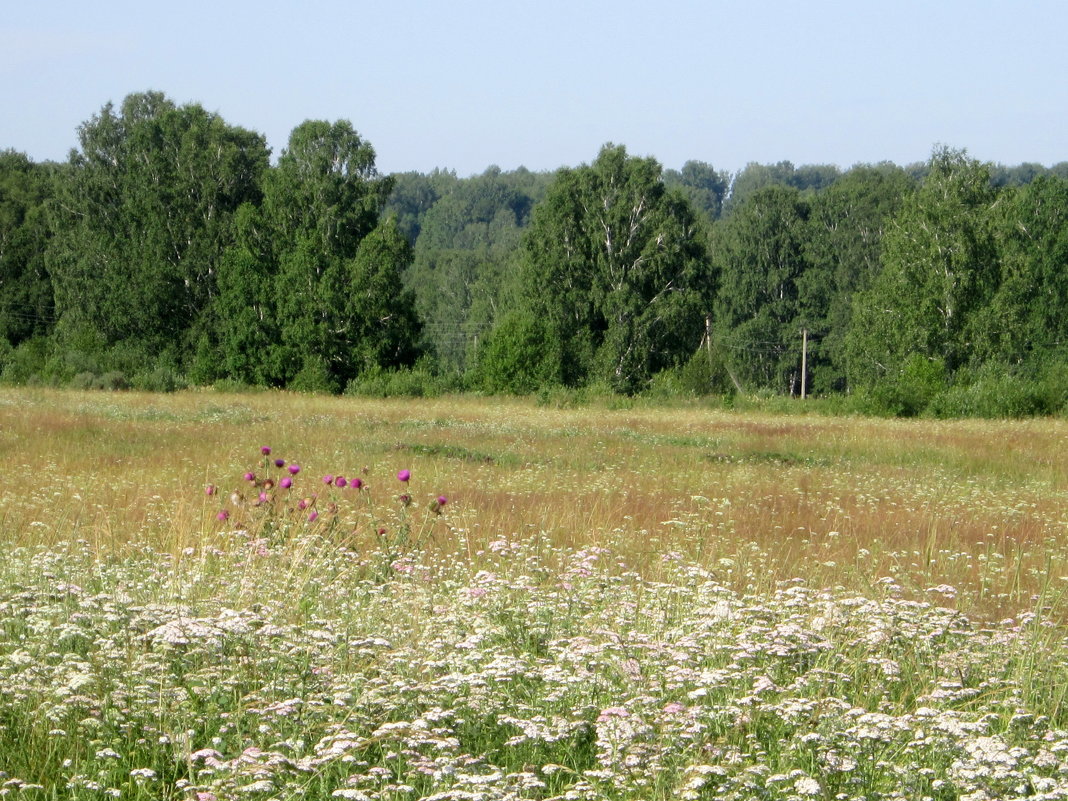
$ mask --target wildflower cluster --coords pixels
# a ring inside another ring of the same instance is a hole
[[[933,604],[815,589],[789,582],[766,594],[740,594],[694,563],[671,558],[656,581],[641,578],[606,549],[554,550],[541,541],[494,540],[467,558],[412,549],[386,577],[359,570],[369,557],[303,529],[256,561],[239,547],[168,556],[143,549],[120,561],[99,563],[86,544],[14,550],[0,570],[0,758],[7,792],[24,798],[101,797],[203,801],[244,798],[507,799],[956,799],[1068,798],[1068,717],[1056,699],[1068,680],[1068,649],[1037,610],[988,626]]]
[[[442,515],[448,500],[443,494],[432,497],[424,506],[426,513],[418,526],[413,526],[412,512],[418,507],[410,493],[411,471],[404,468],[395,474],[402,491],[394,497],[397,503],[391,515],[384,517],[382,509],[374,504],[369,483],[371,470],[365,466],[356,476],[330,473],[323,475],[320,483],[301,484],[307,475],[299,463],[273,456],[270,445],[260,448],[261,462],[257,468],[245,471],[241,486],[234,489],[215,514],[218,523],[245,533],[254,541],[291,537],[295,533],[356,538],[369,533],[385,549],[391,561],[401,556],[404,550],[418,546],[429,531],[432,518]],[[207,496],[216,496],[219,492],[216,484],[206,486]]]

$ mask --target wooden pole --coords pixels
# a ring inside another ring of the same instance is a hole
[[[802,328],[802,357],[801,380],[801,398],[803,401],[806,397],[807,381],[807,328]]]

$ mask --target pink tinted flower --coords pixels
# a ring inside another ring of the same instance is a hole
[[[222,509],[217,513],[216,517],[221,523],[229,519],[230,514],[227,509]]]
[[[268,446],[263,446],[260,448],[261,454],[265,455],[265,456],[270,454],[272,449]]]
[[[439,495],[437,498],[437,503],[439,507],[444,507],[447,503],[447,497],[443,495]]]
[[[287,469],[291,475],[295,475],[299,473],[301,469],[299,465],[295,464],[290,464]]]
[[[328,475],[330,474],[324,476],[322,480],[324,484],[330,485],[334,483],[335,479],[336,478],[332,475]]]
[[[205,494],[208,496],[213,496],[217,490],[216,486],[212,484],[208,484],[205,488]]]
[[[244,478],[246,481],[253,482],[257,479],[254,473],[250,471],[244,474]]]
[[[268,493],[264,491],[259,493],[259,500],[260,504],[268,502],[269,498]]]
[[[397,479],[402,482],[407,483],[410,479],[411,475],[410,471],[406,469],[401,469],[397,474]]]
[[[353,488],[358,490],[362,488],[364,482],[358,477],[352,478],[351,485]]]
[[[597,722],[604,722],[613,718],[622,718],[629,717],[630,713],[625,707],[605,707],[600,713],[597,719]]]
[[[308,522],[314,522],[318,517],[318,511],[312,510],[309,514],[307,518]]]
[[[343,488],[347,486],[348,482],[344,476],[337,476],[334,480],[334,485],[339,488]]]
[[[289,489],[292,485],[292,479],[287,476],[282,478],[280,482],[280,486],[285,489]]]

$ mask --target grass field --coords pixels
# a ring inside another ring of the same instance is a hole
[[[0,793],[27,798],[371,798],[375,799],[796,798],[1068,798],[1068,670],[1063,597],[1068,585],[1068,423],[1059,420],[934,422],[729,413],[695,407],[547,408],[522,399],[386,401],[277,394],[116,394],[0,389],[0,520],[6,556],[0,578]]]

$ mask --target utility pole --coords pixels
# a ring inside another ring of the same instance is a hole
[[[802,357],[801,380],[801,398],[803,401],[806,397],[807,380],[807,328],[802,328]]]

